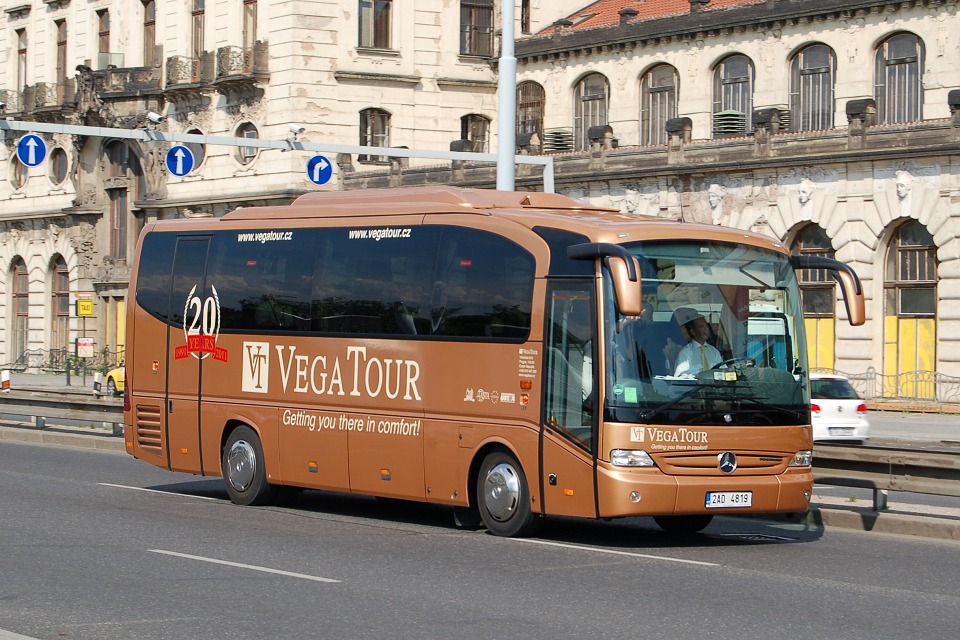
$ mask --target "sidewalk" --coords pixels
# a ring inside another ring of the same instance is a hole
[[[34,374],[10,372],[10,389],[46,391],[65,391],[78,393],[86,391],[92,394],[95,376],[95,372],[88,372],[84,381],[84,375],[70,375],[70,385],[67,385],[67,378],[65,374]]]

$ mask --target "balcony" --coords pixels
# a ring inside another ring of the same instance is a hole
[[[214,54],[210,52],[202,52],[199,59],[188,56],[171,56],[166,59],[166,82],[164,92],[167,97],[173,100],[180,98],[196,98],[209,92],[214,79],[215,65]]]
[[[22,112],[22,97],[19,91],[0,89],[0,102],[3,106],[0,110],[0,114],[14,114]]]
[[[22,111],[37,116],[45,116],[62,117],[76,112],[76,82],[72,78],[59,83],[39,82],[33,85],[25,87],[23,94]]]
[[[159,95],[161,91],[160,67],[111,67],[101,71],[94,72],[95,86],[103,100],[122,100],[140,97],[151,97]]]
[[[269,80],[269,52],[268,43],[261,41],[257,41],[252,48],[247,48],[235,46],[226,46],[218,49],[216,55],[216,78],[214,82],[217,91],[225,95],[250,92]]]

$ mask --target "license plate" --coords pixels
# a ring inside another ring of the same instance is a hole
[[[752,492],[706,492],[705,508],[731,508],[752,507]]]
[[[830,435],[854,435],[854,429],[849,427],[835,427],[833,428],[829,428]]]

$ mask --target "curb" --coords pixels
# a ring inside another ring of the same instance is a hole
[[[826,528],[838,528],[890,534],[907,535],[946,540],[960,540],[960,519],[956,518],[900,511],[893,509],[881,511],[865,508],[826,508],[816,505],[801,518],[801,522]]]
[[[19,427],[8,425],[0,425],[0,440],[39,444],[46,444],[75,447],[108,451],[125,452],[125,440],[121,437],[116,437],[103,430],[99,433],[92,430],[88,433],[65,432],[50,428],[43,430],[39,430],[33,427]]]

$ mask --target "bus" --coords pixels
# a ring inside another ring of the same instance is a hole
[[[170,471],[223,477],[228,498],[239,505],[263,505],[311,489],[449,505],[457,525],[508,537],[530,534],[548,515],[611,519],[647,515],[668,532],[699,532],[715,514],[805,513],[813,490],[810,391],[797,269],[823,269],[836,276],[851,324],[864,322],[863,290],[851,267],[830,258],[791,255],[777,240],[745,231],[659,218],[631,216],[556,194],[511,192],[441,186],[304,194],[289,205],[243,208],[215,217],[150,222],[141,231],[131,272],[124,404],[126,452]],[[677,370],[678,352],[698,333],[715,361],[705,368]]]

